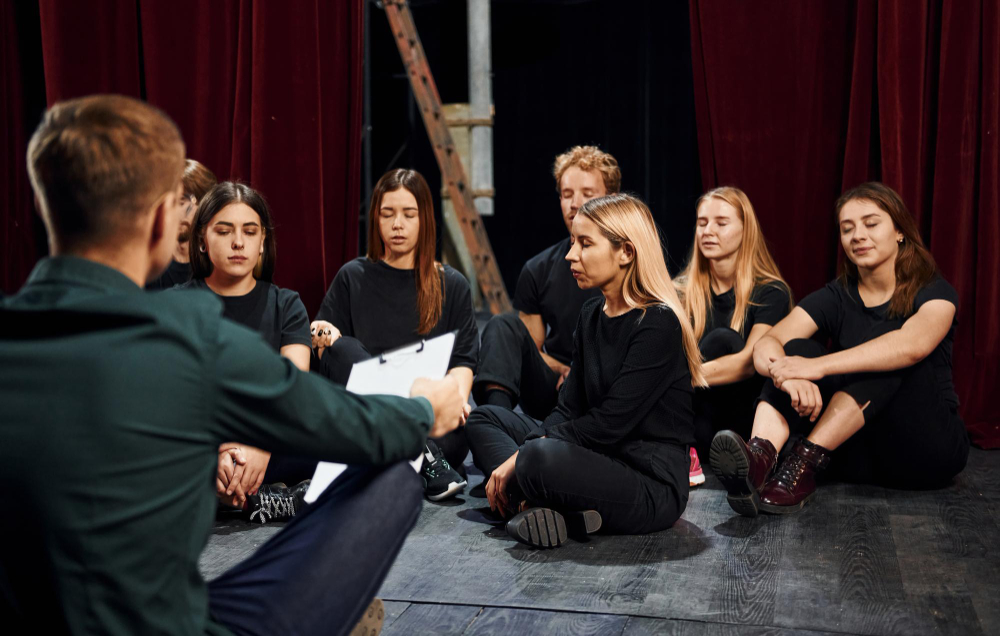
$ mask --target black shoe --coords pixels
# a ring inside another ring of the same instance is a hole
[[[256,494],[247,496],[247,506],[244,512],[248,517],[250,522],[263,524],[272,521],[281,521],[289,519],[296,515],[305,504],[304,497],[312,480],[306,480],[290,489],[280,483],[262,485]]]
[[[570,535],[583,536],[597,532],[602,524],[602,518],[596,510],[587,510],[564,514],[548,508],[531,508],[514,516],[506,525],[507,533],[518,541],[537,548],[550,548],[562,546]]]
[[[467,484],[466,480],[455,470],[451,466],[435,443],[427,439],[424,455],[424,461],[421,468],[421,476],[424,480],[425,496],[432,501],[439,501],[454,496],[463,490]]]

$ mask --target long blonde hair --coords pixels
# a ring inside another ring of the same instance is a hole
[[[702,368],[700,351],[690,323],[686,320],[684,311],[666,266],[661,239],[649,208],[640,200],[627,194],[615,194],[588,201],[578,213],[594,222],[615,249],[620,249],[626,243],[630,243],[634,250],[634,257],[628,266],[623,282],[622,297],[628,307],[644,309],[654,306],[664,306],[673,311],[681,325],[683,346],[693,383],[698,386],[707,386]]]
[[[753,207],[745,193],[738,188],[727,186],[713,189],[705,193],[698,201],[698,209],[710,199],[715,198],[726,202],[735,209],[743,225],[743,232],[740,246],[737,251],[734,284],[735,306],[729,327],[744,336],[743,330],[754,287],[760,284],[770,282],[778,283],[788,291],[791,299],[790,290],[768,249]],[[711,273],[709,260],[703,256],[695,241],[686,267],[677,278],[686,312],[692,322],[696,341],[700,341],[705,332],[708,312],[711,307]]]

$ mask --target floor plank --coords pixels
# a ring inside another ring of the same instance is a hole
[[[629,617],[615,615],[587,614],[504,608],[484,608],[484,609],[465,632],[463,636],[508,636],[512,634],[537,633],[552,636],[615,636],[621,634]]]
[[[383,627],[382,636],[437,636],[449,634],[463,634],[483,608],[474,606],[433,604],[411,604],[387,627]]]

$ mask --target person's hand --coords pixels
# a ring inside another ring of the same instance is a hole
[[[239,486],[246,495],[252,495],[256,494],[263,481],[271,454],[268,452],[251,446],[244,445],[240,447],[246,459],[245,466],[237,466],[237,470],[242,469],[242,473],[239,479]],[[226,494],[236,490],[235,485],[231,482]],[[234,473],[233,481],[237,480]]]
[[[246,459],[241,448],[236,445],[231,444],[220,447],[218,458],[217,480],[216,485],[218,498],[224,503],[236,507],[242,507],[245,497],[242,488],[237,487],[237,491],[230,495],[225,494],[234,477],[236,467],[246,465]]]
[[[559,372],[560,374],[557,382],[556,388],[558,392],[566,380],[570,372],[571,367],[567,365],[563,365],[562,369]]]
[[[327,347],[332,346],[335,341],[341,337],[341,332],[333,325],[326,321],[317,320],[310,323],[310,331],[312,338],[311,346],[319,353]]]
[[[410,397],[424,397],[430,402],[434,412],[434,423],[428,437],[436,438],[444,435],[454,430],[462,423],[466,405],[465,397],[460,395],[457,382],[454,377],[447,376],[441,380],[430,380],[426,378],[417,378],[411,387]]]
[[[462,414],[460,420],[460,426],[464,426],[466,423],[468,418],[471,413],[472,408],[470,404],[466,402],[463,407]]]
[[[501,517],[506,518],[509,508],[509,503],[507,489],[512,479],[516,479],[515,475],[516,459],[519,452],[515,452],[511,457],[493,471],[487,481],[485,490],[491,510],[497,512]]]
[[[822,379],[824,375],[817,359],[806,358],[798,356],[786,356],[769,362],[768,371],[776,387],[781,389],[783,383],[789,380],[796,379],[815,381]]]
[[[817,385],[809,380],[795,379],[785,380],[780,389],[790,395],[792,408],[802,417],[808,417],[811,422],[815,422],[822,410],[823,402],[821,394]]]

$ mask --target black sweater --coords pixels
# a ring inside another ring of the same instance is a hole
[[[663,462],[676,461],[687,454],[658,452],[666,446],[684,449],[693,442],[693,388],[683,345],[681,325],[673,311],[665,307],[652,307],[645,310],[636,309],[617,317],[608,317],[603,313],[604,297],[588,300],[582,308],[575,334],[571,371],[560,391],[558,405],[543,423],[544,434],[553,438],[562,439],[622,460],[634,468],[657,479],[669,481],[678,468],[666,472]]]

